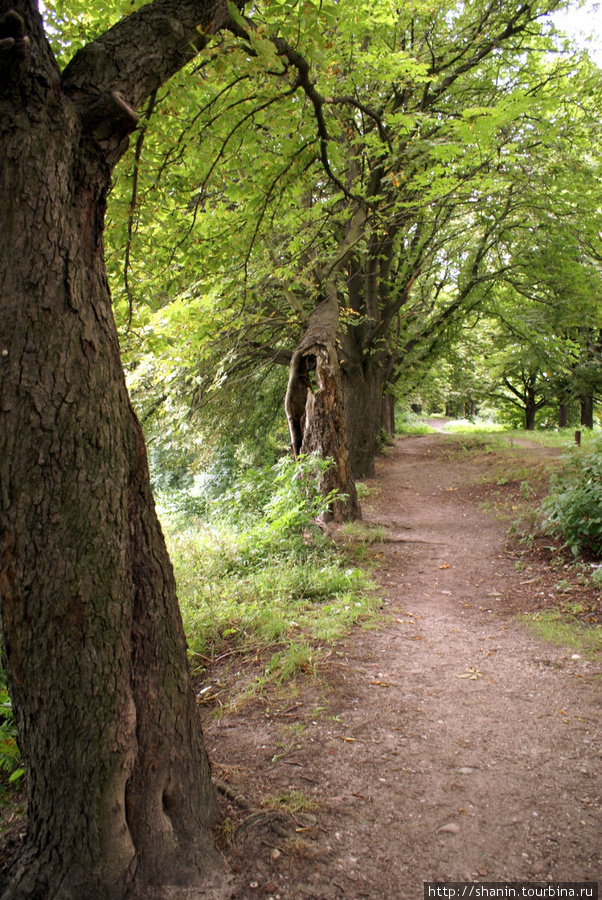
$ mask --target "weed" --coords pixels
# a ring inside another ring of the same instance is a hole
[[[536,495],[536,493],[532,485],[529,481],[524,480],[520,482],[519,487],[519,495],[522,502],[530,501],[534,499]]]
[[[286,648],[273,654],[266,669],[266,675],[278,682],[287,681],[301,673],[315,673],[315,664],[318,653],[305,643],[296,643],[290,640]]]
[[[251,694],[269,684],[293,678],[300,672],[313,672],[321,651],[314,644],[339,639],[351,625],[370,616],[379,602],[367,573],[342,560],[332,540],[312,523],[323,507],[323,498],[314,496],[314,486],[306,484],[313,470],[308,462],[299,470],[280,464],[273,470],[264,471],[264,481],[253,476],[235,483],[230,491],[233,509],[231,522],[226,520],[226,509],[213,521],[188,520],[185,530],[180,519],[174,522],[165,516],[163,523],[176,576],[182,615],[191,653],[198,659],[212,659],[223,653],[238,652],[260,654],[273,650],[265,671],[245,692]]]
[[[234,844],[236,829],[235,823],[228,816],[220,823],[218,842],[223,846],[229,847]]]
[[[290,791],[275,795],[266,795],[262,801],[262,806],[267,809],[278,809],[283,810],[293,815],[302,812],[310,812],[318,809],[319,805],[316,801],[309,798],[300,790],[290,790]]]
[[[356,482],[356,488],[359,502],[361,502],[366,499],[378,496],[381,491],[380,485],[376,483],[367,484],[363,482]]]

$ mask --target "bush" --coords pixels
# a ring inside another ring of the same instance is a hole
[[[544,529],[548,532],[560,536],[575,555],[586,553],[602,558],[602,439],[598,438],[593,442],[593,446],[585,452],[576,450],[566,459],[563,467],[552,479],[550,493],[543,503],[542,508],[544,515]]]

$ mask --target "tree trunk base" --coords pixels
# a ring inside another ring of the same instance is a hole
[[[235,876],[230,873],[225,872],[212,876],[210,880],[201,885],[182,888],[177,886],[143,887],[136,889],[131,893],[127,894],[126,900],[232,900],[236,894],[236,883]]]

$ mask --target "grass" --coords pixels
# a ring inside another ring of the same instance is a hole
[[[517,431],[515,430],[506,432],[511,443],[521,440],[531,442],[543,447],[565,450],[575,447],[575,428],[566,428],[568,429],[548,430],[541,430],[529,431],[523,430]],[[583,428],[581,431],[581,446],[587,448],[600,434],[600,429],[598,428],[592,430]]]
[[[283,810],[293,815],[302,812],[310,812],[319,809],[319,804],[314,800],[308,797],[300,790],[290,790],[290,791],[275,795],[267,795],[263,797],[261,806],[267,809],[278,809]]]
[[[355,541],[370,545],[377,543],[383,543],[386,536],[386,530],[384,526],[378,525],[369,525],[362,522],[347,522],[342,525],[339,534],[353,541]]]
[[[432,433],[437,430],[427,424],[421,416],[406,410],[402,411],[398,410],[396,415],[395,430],[397,435],[423,435]]]
[[[232,528],[211,528],[200,524],[183,532],[164,520],[167,541],[175,572],[182,615],[193,666],[200,668],[222,654],[238,653],[261,657],[263,666],[253,685],[245,685],[248,697],[266,685],[289,682],[301,673],[311,674],[326,647],[344,636],[353,625],[370,620],[381,601],[367,572],[351,564],[345,554],[317,529],[308,529],[296,534],[281,534],[268,528],[237,532]]]
[[[565,646],[580,654],[600,660],[602,653],[602,628],[598,625],[586,625],[579,621],[569,608],[558,609],[546,610],[532,614],[527,614],[522,617],[523,622],[541,638],[556,645]]]
[[[460,433],[465,434],[491,434],[508,431],[507,427],[487,420],[478,420],[472,421],[464,419],[457,419],[446,423],[442,429],[443,433],[450,434]]]
[[[433,433],[437,430],[423,422],[410,422],[404,421],[396,425],[396,435],[424,435]]]

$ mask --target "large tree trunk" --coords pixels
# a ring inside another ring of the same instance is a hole
[[[378,450],[382,411],[383,393],[386,375],[383,366],[379,364],[378,354],[365,354],[361,360],[355,360],[348,355],[342,367],[344,399],[351,466],[353,477],[359,479],[373,476],[375,460]]]
[[[332,517],[336,522],[360,518],[360,510],[355,486],[350,469],[340,372],[336,344],[338,320],[338,301],[334,295],[317,307],[310,317],[303,337],[293,355],[285,404],[294,457],[303,454],[318,453],[323,459],[333,459],[333,465],[322,477],[320,488],[325,495],[336,489],[340,495],[332,505]]]
[[[3,886],[2,899],[118,900],[135,888],[147,896],[161,896],[161,885],[207,883],[217,861],[207,830],[215,809],[209,769],[187,665],[186,647],[171,567],[151,496],[143,436],[127,395],[104,266],[103,218],[112,160],[117,158],[136,117],[118,97],[103,102],[106,130],[89,133],[98,123],[82,116],[64,91],[32,6],[24,6],[25,29],[15,16],[7,20],[13,31],[25,30],[36,51],[30,62],[24,34],[0,56],[0,276],[2,317],[0,327],[0,525],[3,655],[26,767],[28,830],[23,850]]]

